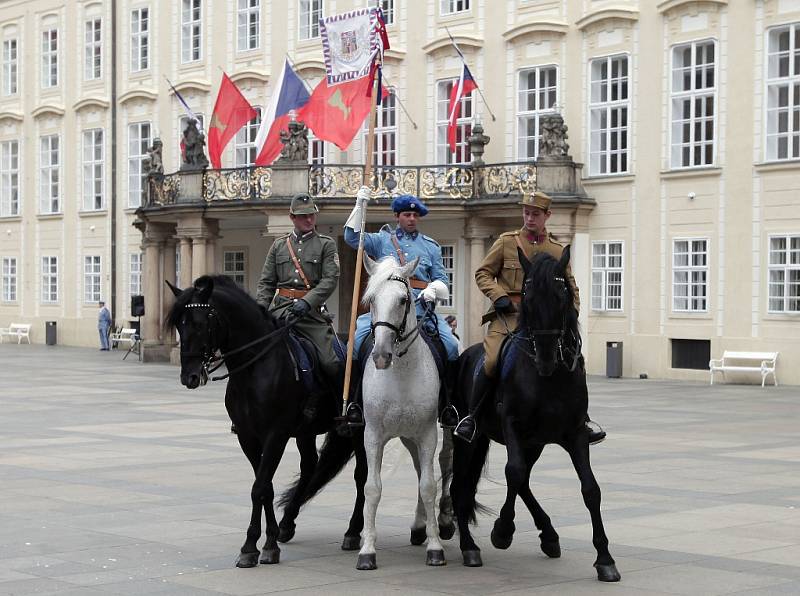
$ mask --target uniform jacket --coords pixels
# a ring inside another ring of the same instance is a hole
[[[516,237],[520,240],[527,258],[532,259],[534,255],[540,252],[546,252],[559,260],[564,248],[562,244],[554,240],[551,234],[546,234],[544,241],[539,243],[529,240],[527,231],[523,228],[520,230],[503,233],[494,243],[475,273],[475,279],[479,289],[493,302],[504,296],[512,296],[521,294],[524,277],[524,272],[518,257]],[[574,294],[576,310],[579,310],[579,292],[573,276],[570,264],[566,271],[567,280]],[[493,305],[481,320],[483,324],[496,318]]]
[[[338,284],[339,272],[339,260],[335,241],[330,237],[312,231],[299,238],[294,231],[276,239],[268,252],[257,287],[257,301],[273,311],[292,303],[293,299],[276,294],[278,288],[306,290],[306,286],[295,266],[286,244],[287,237],[292,244],[293,249],[312,288],[303,298],[312,308],[312,312],[319,313],[319,309],[332,294]]]

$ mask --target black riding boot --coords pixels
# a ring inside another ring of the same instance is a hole
[[[344,413],[343,421],[348,428],[360,427],[364,427],[364,421],[362,405],[362,397],[361,386],[362,372],[358,361],[354,360],[352,364],[350,384],[348,394],[348,404]]]
[[[439,397],[439,418],[440,426],[444,429],[452,429],[458,424],[459,418],[457,409],[453,406],[451,397],[455,387],[457,377],[458,361],[453,361],[445,360],[445,377],[441,383]]]
[[[606,433],[599,424],[591,420],[587,413],[585,424],[588,430],[589,434],[589,444],[594,445],[599,443],[606,439]]]
[[[493,380],[485,374],[482,366],[474,380],[472,391],[469,398],[469,414],[459,421],[453,432],[454,435],[470,443],[474,438],[477,430],[476,423],[476,418],[491,388]]]

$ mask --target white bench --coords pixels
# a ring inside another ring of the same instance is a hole
[[[21,324],[13,323],[7,328],[0,328],[0,343],[2,343],[4,337],[16,337],[18,341],[19,345],[24,337],[27,341],[27,343],[31,344],[29,335],[31,326],[31,324]]]
[[[772,374],[775,386],[777,386],[777,380],[775,372],[776,362],[779,352],[747,352],[729,351],[725,350],[721,359],[713,359],[709,361],[710,376],[711,374],[710,384],[713,385],[714,379],[714,374],[717,370],[723,374],[723,380],[725,372],[760,372],[762,380],[761,384],[763,388],[768,375]]]
[[[127,357],[132,351],[138,353],[139,343],[140,339],[137,330],[133,328],[123,328],[118,332],[110,334],[111,348],[118,348],[119,344],[127,344],[128,349],[123,359],[126,359]]]

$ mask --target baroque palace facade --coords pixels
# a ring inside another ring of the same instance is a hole
[[[456,314],[464,344],[481,340],[480,315],[487,306],[471,275],[497,234],[520,227],[519,192],[536,184],[555,198],[549,230],[573,247],[573,267],[582,296],[581,317],[589,373],[605,372],[607,342],[623,342],[623,376],[651,376],[706,380],[708,359],[728,349],[781,351],[777,370],[782,382],[800,383],[800,371],[793,367],[800,345],[800,0],[378,0],[386,15],[392,47],[385,58],[386,83],[397,92],[380,110],[376,154],[379,186],[418,191],[432,207],[422,230],[440,241],[452,285],[452,300],[441,311]],[[0,3],[2,66],[0,86],[0,324],[33,322],[33,342],[44,342],[45,321],[57,321],[60,344],[94,345],[98,299],[107,300],[118,325],[130,321],[130,295],[146,296],[142,333],[151,357],[163,357],[175,343],[160,328],[171,295],[161,280],[174,278],[183,287],[204,272],[227,273],[253,293],[266,252],[274,237],[289,229],[288,200],[292,191],[308,188],[322,205],[318,229],[338,240],[344,266],[339,291],[329,305],[339,331],[347,330],[354,261],[341,236],[365,160],[363,134],[345,152],[311,138],[308,165],[252,169],[257,119],[242,130],[223,155],[223,169],[192,177],[173,174],[180,166],[178,143],[185,113],[166,82],[167,77],[199,116],[209,120],[223,69],[255,107],[265,107],[285,55],[311,87],[324,73],[317,18],[375,4],[375,0],[6,0]],[[457,152],[446,148],[446,107],[450,86],[462,67],[446,32],[450,29],[487,100],[475,94],[463,104]],[[537,161],[541,118],[557,111],[569,127],[569,158]],[[165,177],[149,182],[145,174],[147,151],[155,137],[162,139]],[[393,220],[385,198],[368,212],[374,229]],[[482,141],[471,129],[479,121],[490,140],[480,156]]]

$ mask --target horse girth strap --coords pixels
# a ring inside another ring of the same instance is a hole
[[[306,287],[307,290],[311,290],[312,287],[301,265],[291,244],[290,238],[290,234],[286,239],[286,245],[296,269]]]
[[[406,265],[406,260],[403,252],[394,234],[392,234],[391,239],[398,257],[399,261],[402,266]],[[414,276],[410,276],[409,283],[412,289],[424,289],[428,286],[428,282],[426,282]]]

